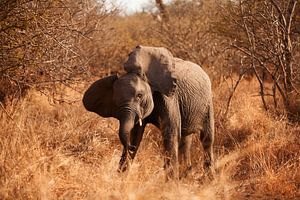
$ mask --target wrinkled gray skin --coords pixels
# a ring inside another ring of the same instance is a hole
[[[127,167],[128,159],[134,159],[143,135],[144,129],[147,123],[152,123],[162,131],[165,154],[164,160],[167,178],[175,178],[179,177],[178,171],[178,154],[182,156],[186,170],[185,174],[191,167],[191,159],[190,152],[192,140],[191,135],[193,133],[199,134],[205,153],[205,161],[204,165],[205,169],[209,169],[213,160],[213,153],[212,149],[214,136],[214,122],[211,85],[210,79],[200,66],[188,61],[173,57],[167,49],[155,47],[137,46],[129,55],[128,59],[124,65],[127,74],[120,77],[115,75],[103,78],[92,84],[85,94],[83,99],[83,103],[86,109],[96,113],[104,117],[115,117],[120,121],[119,136],[124,148],[121,158],[119,170],[124,171]],[[139,123],[141,118],[142,124]]]

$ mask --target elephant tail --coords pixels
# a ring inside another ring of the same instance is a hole
[[[208,109],[204,118],[203,125],[203,129],[201,130],[200,137],[201,142],[204,150],[206,154],[205,162],[205,166],[208,167],[213,163],[213,151],[214,133],[215,129],[214,128],[214,114],[212,101],[211,101],[208,107]]]
[[[214,138],[214,112],[213,105],[212,101],[211,101],[208,107],[208,110],[205,117],[204,121],[204,125],[203,126],[205,127],[203,127],[206,133],[210,135],[211,135],[212,138]]]

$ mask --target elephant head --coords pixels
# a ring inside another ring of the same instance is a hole
[[[130,52],[128,59],[125,63],[124,66],[125,71],[130,72],[140,73],[144,73],[149,81],[149,85],[150,84],[153,91],[157,91],[168,96],[173,94],[176,88],[176,79],[174,71],[175,65],[175,60],[173,56],[170,51],[165,48],[161,47],[156,47],[138,46]]]
[[[120,122],[119,133],[120,140],[123,145],[126,149],[130,147],[127,139],[130,132],[136,124],[140,124],[141,127],[142,120],[151,114],[154,107],[154,103],[152,97],[151,89],[149,85],[145,76],[141,74],[133,73],[128,73],[120,77],[116,75],[109,76],[101,79],[93,83],[84,94],[83,101],[84,107],[89,111],[94,112],[103,117],[113,117],[117,118]]]

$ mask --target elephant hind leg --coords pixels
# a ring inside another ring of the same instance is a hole
[[[213,163],[213,151],[214,133],[214,122],[213,109],[211,105],[208,109],[208,111],[206,114],[203,124],[203,129],[202,129],[200,134],[200,138],[205,154],[204,166],[205,170],[209,170],[211,167]]]
[[[182,170],[183,170],[180,176],[180,178],[185,178],[191,170],[192,169],[191,158],[191,150],[192,138],[192,134],[185,136],[181,138],[179,146],[179,155],[181,162]]]

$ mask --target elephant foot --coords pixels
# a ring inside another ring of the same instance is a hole
[[[203,167],[206,173],[214,173],[214,167],[213,163],[211,159],[206,159],[204,162]]]
[[[204,185],[209,183],[213,181],[214,180],[214,176],[213,173],[209,172],[203,172],[205,173],[201,173],[201,175],[200,175],[195,179],[200,185],[204,184]]]
[[[192,170],[192,166],[188,166],[182,173],[179,178],[179,179],[183,179],[187,177],[188,175],[188,173],[189,175]]]
[[[205,175],[204,175],[206,180],[212,181],[214,179],[214,175],[215,173],[213,165],[211,165],[211,162],[207,163],[205,161],[204,166],[204,171]]]
[[[124,172],[128,169],[128,165],[124,163],[125,164],[120,164],[118,170],[119,173],[123,173]]]
[[[175,169],[170,166],[166,168],[165,167],[166,177],[166,182],[172,181],[176,181],[179,180],[179,174],[178,169]]]
[[[123,154],[120,159],[119,164],[118,172],[126,172],[124,171],[128,170],[129,166],[129,164],[128,160],[127,155]]]
[[[131,146],[131,144],[128,149],[128,153],[126,150],[124,150],[120,159],[119,164],[118,172],[124,172],[128,170],[130,165],[133,161],[134,157],[135,157],[136,153],[137,150],[135,146]]]

